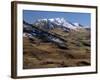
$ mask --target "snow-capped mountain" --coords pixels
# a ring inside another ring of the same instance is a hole
[[[45,41],[49,42],[47,41],[53,42],[57,44],[59,44],[60,47],[66,47],[62,44],[65,43],[67,41],[66,38],[70,32],[74,33],[80,31],[84,31],[82,32],[86,31],[85,27],[78,23],[74,23],[74,24],[68,21],[67,21],[63,18],[53,18],[51,19],[40,19],[35,22],[32,24],[26,23],[28,22],[23,21],[23,35],[24,37],[28,37],[30,39],[34,39],[34,37],[38,39],[42,39],[40,40]]]
[[[60,47],[66,48],[64,42],[65,42],[67,41],[57,35],[55,35],[42,29],[38,28],[35,26],[24,21],[23,22],[23,37],[27,37],[31,40],[35,39],[34,38],[34,37],[38,39],[41,39],[42,41],[53,42],[55,43]]]
[[[49,19],[40,19],[33,23],[34,25],[40,27],[38,28],[43,28],[48,30],[48,29],[61,28],[65,31],[72,30],[76,30],[78,28],[83,28],[83,25],[82,25],[78,23],[72,23],[68,21],[67,21],[63,18],[53,18]]]

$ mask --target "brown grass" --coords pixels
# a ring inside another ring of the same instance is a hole
[[[88,34],[83,31],[84,32],[74,33],[75,34],[70,33],[66,35],[64,35],[65,36],[64,38],[68,41],[66,42],[68,49],[63,49],[59,48],[56,44],[53,43],[49,43],[43,42],[40,40],[34,38],[34,40],[32,41],[28,40],[30,39],[25,37],[22,39],[24,39],[23,48],[24,46],[23,51],[24,49],[23,56],[24,54],[23,61],[23,67],[24,69],[41,68],[49,68],[62,67],[66,67],[83,66],[89,66],[91,64],[90,59],[91,61],[90,54],[90,46],[88,45],[84,45],[86,44],[90,44],[89,40],[90,38],[86,36],[90,36]],[[62,37],[64,36],[62,35],[66,33],[63,33],[62,33],[61,37]],[[54,32],[56,33],[55,30]]]

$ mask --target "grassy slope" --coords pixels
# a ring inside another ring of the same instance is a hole
[[[83,66],[92,64],[90,62],[90,35],[89,31],[84,30],[80,30],[76,32],[77,31],[72,31],[68,33],[64,32],[59,29],[57,31],[56,29],[52,31],[49,31],[56,34],[59,34],[61,38],[62,37],[67,40],[66,44],[67,44],[68,49],[63,49],[59,48],[56,44],[51,43],[43,42],[40,40],[38,40],[34,38],[34,39],[35,40],[31,41],[27,38],[24,37],[24,56],[23,61],[24,59],[24,65],[23,63],[24,67],[22,68],[26,69],[33,68],[47,68],[51,67],[49,68],[60,67],[64,67],[79,66]]]

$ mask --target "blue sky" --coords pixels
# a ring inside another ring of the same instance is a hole
[[[27,10],[23,10],[23,20],[24,20],[30,23],[34,23],[37,19],[41,19],[48,18],[46,19],[53,18],[59,18],[57,17],[62,18],[63,16],[64,19],[73,23],[79,23],[85,26],[92,26],[90,25],[91,23],[91,14],[89,13],[82,13],[68,12],[63,12],[49,11],[41,11]]]

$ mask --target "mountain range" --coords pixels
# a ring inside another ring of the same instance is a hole
[[[68,29],[73,29],[74,30],[78,28],[87,28],[79,23],[74,23],[67,21],[63,18],[52,18],[50,19],[40,19],[36,20],[33,24],[41,28],[44,28],[48,30],[48,29],[61,28],[65,31],[70,30]]]
[[[60,43],[64,41],[67,41],[66,38],[65,38],[68,32],[73,32],[73,33],[82,30],[80,31],[85,31],[90,30],[90,28],[86,29],[88,28],[78,23],[72,23],[68,21],[67,21],[63,18],[53,18],[51,19],[40,19],[36,20],[33,24],[30,24],[24,21],[23,22],[23,26],[24,36],[27,32],[27,35],[30,35],[27,37],[32,38],[34,36],[40,38],[41,38],[44,40],[51,41],[59,43],[58,42]],[[46,38],[44,39],[43,38],[44,36]]]
[[[90,31],[90,27],[88,27],[84,26],[79,23],[73,23],[68,21],[63,18],[54,18],[50,19],[39,19],[34,22],[31,24],[25,21],[23,21],[23,54],[24,54],[23,58],[24,62],[23,63],[23,67],[24,69],[43,68],[49,68],[62,67],[79,66],[87,66],[91,64],[90,53],[90,48],[91,44],[90,37],[91,39]]]

